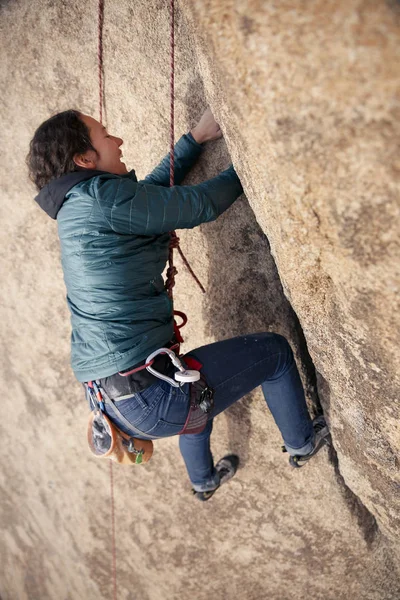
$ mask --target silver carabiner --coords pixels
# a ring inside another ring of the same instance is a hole
[[[168,348],[160,348],[148,356],[145,363],[148,363],[154,359],[158,354],[167,354],[174,365],[178,370],[174,375],[175,380],[153,369],[151,365],[147,366],[146,369],[155,376],[169,383],[174,387],[180,387],[180,383],[192,383],[200,380],[200,372],[196,370],[188,370],[184,368],[180,360],[173,351]]]

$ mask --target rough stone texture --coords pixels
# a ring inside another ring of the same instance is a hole
[[[129,600],[227,599],[265,600],[313,599],[396,600],[400,595],[395,541],[399,533],[399,409],[396,398],[397,272],[396,258],[399,116],[398,78],[400,18],[398,4],[351,0],[335,2],[232,2],[181,0],[176,17],[176,138],[191,128],[209,103],[226,139],[209,144],[186,184],[213,177],[233,160],[247,194],[217,221],[181,235],[182,243],[209,292],[203,298],[182,268],[176,291],[176,306],[190,312],[186,349],[221,338],[257,330],[275,330],[288,336],[295,350],[312,411],[321,403],[330,420],[336,452],[324,452],[300,472],[290,470],[280,452],[280,437],[258,391],[216,419],[212,445],[216,455],[236,450],[245,468],[205,506],[193,501],[175,438],[159,441],[150,465],[136,469],[114,469],[118,544],[118,598]],[[3,401],[0,516],[0,595],[3,600],[110,598],[111,594],[109,464],[90,458],[85,441],[87,407],[69,366],[69,325],[55,224],[35,206],[23,159],[35,128],[52,113],[74,106],[97,117],[97,4],[19,1],[1,3],[1,147],[6,150],[1,166],[2,358]],[[107,126],[124,139],[126,163],[144,177],[169,149],[169,40],[168,1],[105,2],[105,81]],[[317,371],[318,399],[313,362]]]
[[[307,345],[323,387],[322,404],[330,419],[341,472],[349,486],[372,512],[385,532],[395,540],[400,534],[399,417],[398,301],[399,265],[399,142],[400,136],[399,39],[400,5],[362,1],[304,4],[296,9],[296,3],[230,2],[183,2],[201,39],[197,49],[211,104],[218,106],[217,115],[226,126],[228,145],[257,219],[270,242],[284,290],[298,316],[307,341]]]

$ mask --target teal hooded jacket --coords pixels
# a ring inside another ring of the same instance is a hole
[[[244,191],[232,165],[214,178],[196,185],[184,186],[179,185],[199,156],[203,148],[190,133],[182,136],[174,148],[174,169],[175,185],[169,188],[170,166],[169,153],[144,180],[138,181],[133,170],[123,176],[101,171],[82,169],[53,180],[43,188],[35,199],[50,216],[57,219],[63,269],[72,326],[71,343],[71,364],[76,377],[81,382],[103,378],[127,369],[144,360],[154,350],[165,345],[173,337],[173,306],[165,288],[162,274],[168,261],[169,232],[176,229],[189,229],[205,222],[213,221],[233,203]]]

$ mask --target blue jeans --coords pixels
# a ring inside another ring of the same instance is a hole
[[[313,449],[314,433],[304,396],[304,392],[290,345],[283,336],[273,333],[260,333],[233,338],[204,346],[187,353],[203,365],[201,369],[209,386],[214,389],[214,409],[205,428],[202,433],[181,435],[179,441],[180,448],[193,488],[197,491],[206,491],[215,488],[219,482],[219,476],[215,470],[210,445],[210,437],[213,425],[213,418],[261,384],[266,402],[281,433],[286,448],[290,454],[307,454]],[[185,384],[180,388],[173,388],[169,383],[161,381],[136,394],[116,400],[115,404],[126,420],[146,434],[157,437],[166,437],[178,434],[183,428],[189,409],[189,384]],[[139,437],[119,419],[112,406],[107,406],[106,413],[126,433]]]

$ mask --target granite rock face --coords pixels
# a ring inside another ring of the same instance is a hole
[[[399,150],[400,128],[399,45],[400,8],[399,4],[364,2],[313,3],[311,7],[254,2],[224,3],[183,1],[183,11],[202,36],[197,47],[207,94],[227,132],[228,148],[233,156],[256,218],[269,239],[283,288],[300,321],[321,386],[321,402],[330,419],[340,470],[349,486],[376,517],[380,526],[395,540],[400,534],[399,323],[399,191],[400,173]]]
[[[184,184],[208,180],[233,161],[247,194],[215,222],[180,234],[182,246],[208,292],[203,297],[178,260],[176,307],[190,313],[184,351],[225,337],[266,330],[284,333],[295,351],[311,412],[324,411],[331,424],[334,449],[322,451],[304,470],[292,471],[280,451],[280,436],[258,389],[215,420],[212,443],[215,456],[237,451],[243,464],[236,477],[204,506],[194,502],[175,438],[158,441],[151,463],[137,469],[114,468],[119,597],[170,600],[242,597],[246,600],[322,599],[393,600],[400,598],[398,540],[400,530],[398,362],[398,219],[400,103],[398,82],[400,11],[398,2],[379,3],[357,0],[311,3],[180,0],[176,13],[176,138],[191,129],[209,104],[224,133],[224,139],[206,144],[203,155]],[[2,358],[3,399],[0,522],[4,535],[0,550],[0,597],[4,599],[108,598],[111,594],[110,466],[89,456],[85,438],[87,407],[69,366],[69,319],[65,303],[56,226],[33,202],[35,191],[27,178],[24,160],[34,129],[53,113],[73,107],[98,118],[97,44],[97,4],[18,1],[1,5],[1,135],[5,158],[1,164]],[[111,132],[123,137],[126,163],[143,178],[169,149],[169,3],[159,0],[106,2],[104,37],[106,123]]]

